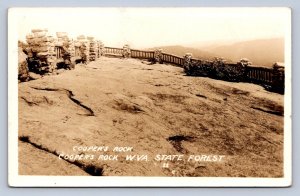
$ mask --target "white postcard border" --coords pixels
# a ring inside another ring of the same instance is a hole
[[[292,85],[291,70],[292,72],[291,61],[291,9],[283,7],[272,8],[275,9],[284,10],[287,22],[285,40],[285,81],[284,108],[285,112],[284,119],[284,178],[253,178],[245,177],[241,178],[235,177],[114,177],[104,176],[98,177],[90,176],[86,177],[80,176],[26,176],[18,175],[18,81],[17,77],[18,73],[17,66],[18,68],[18,49],[17,45],[18,41],[18,18],[21,17],[21,13],[28,8],[10,8],[8,12],[8,150],[8,182],[10,186],[17,187],[282,187],[291,186],[292,182],[292,125],[291,121],[292,117],[292,98],[291,83]],[[29,8],[31,9],[90,9],[88,8]],[[239,9],[238,7],[234,8],[227,7],[223,9]],[[214,9],[211,7],[207,8],[198,8],[201,9]],[[181,8],[185,10],[190,8]],[[104,9],[112,9],[110,8],[101,8]]]

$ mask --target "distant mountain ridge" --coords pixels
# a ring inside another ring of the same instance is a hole
[[[210,60],[214,59],[214,57],[222,57],[228,61],[237,62],[242,58],[246,58],[250,60],[254,65],[271,67],[275,62],[284,62],[284,38],[273,38],[271,39],[260,39],[247,41],[243,41],[235,43],[222,45],[219,43],[212,44],[208,47],[203,46],[203,47],[194,45],[194,47],[187,47],[179,45],[165,46],[158,47],[152,48],[147,48],[150,50],[161,48],[164,52],[180,56],[183,56],[187,53],[192,53],[194,58]]]
[[[194,58],[203,59],[212,59],[216,56],[212,53],[207,51],[194,48],[190,47],[186,47],[178,45],[174,45],[170,46],[165,46],[150,48],[147,49],[150,50],[154,50],[159,48],[163,50],[163,52],[176,55],[182,57],[187,53],[192,53],[192,54]]]
[[[221,56],[227,59],[231,59],[233,61],[237,61],[242,58],[248,58],[253,64],[257,65],[268,66],[272,66],[276,62],[284,62],[284,38],[274,38],[272,39],[261,39],[248,41],[238,42],[233,44],[214,47],[212,47],[207,50],[208,52],[216,54],[217,56]]]

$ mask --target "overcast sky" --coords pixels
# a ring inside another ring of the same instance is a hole
[[[74,38],[81,34],[93,36],[102,41],[108,46],[122,47],[126,42],[133,48],[141,48],[168,45],[188,45],[194,43],[204,43],[214,41],[237,41],[265,38],[285,37],[288,25],[289,13],[287,8],[202,8],[102,8],[68,9],[64,8],[38,9],[26,9],[22,8],[17,10],[18,31],[19,39],[24,41],[26,35],[34,28],[47,28],[50,34],[54,35],[58,31],[68,32],[70,38]]]

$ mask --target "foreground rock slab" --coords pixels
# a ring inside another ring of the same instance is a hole
[[[45,76],[39,79],[19,84],[19,173],[26,175],[87,175],[120,176],[170,176],[279,177],[283,177],[283,100],[284,96],[266,91],[258,85],[220,81],[207,78],[185,76],[182,68],[161,64],[153,64],[133,59],[127,59],[107,58],[103,57],[86,65],[78,65],[75,70],[66,71],[57,75]],[[77,160],[73,161],[69,155],[77,156]],[[83,149],[83,147],[90,147],[89,151]]]

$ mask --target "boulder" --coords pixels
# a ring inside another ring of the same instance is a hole
[[[34,72],[29,72],[29,78],[32,80],[40,79],[42,76],[40,74],[32,73]]]
[[[22,50],[22,48],[18,48],[18,80],[22,82],[28,81],[29,79],[29,73],[27,61],[26,58],[27,60],[27,56]]]

